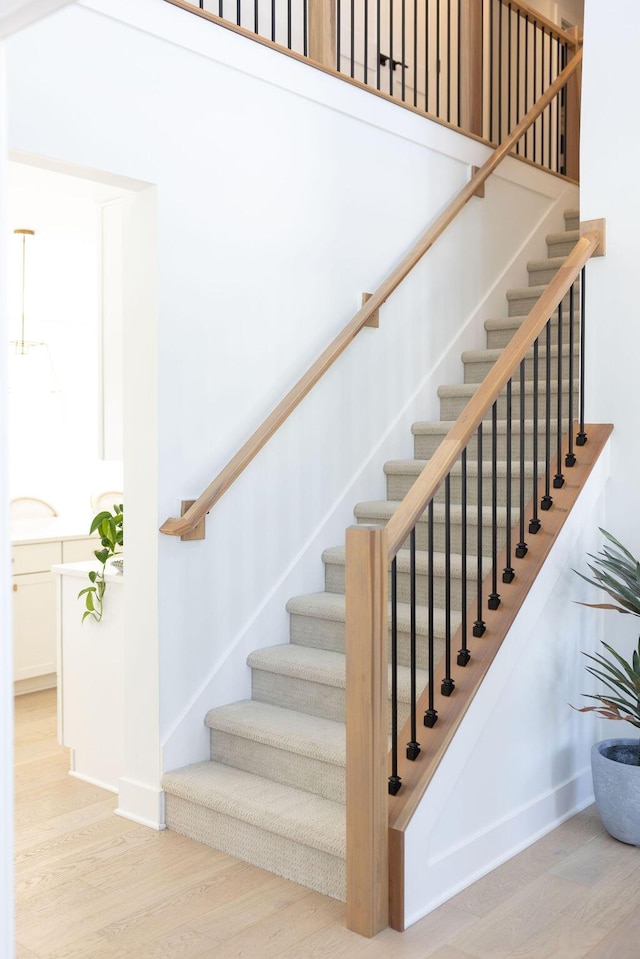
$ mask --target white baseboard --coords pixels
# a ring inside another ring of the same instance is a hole
[[[119,803],[115,813],[124,818],[157,830],[162,830],[166,828],[165,819],[165,795],[163,790],[124,778],[120,778],[118,785]]]
[[[93,777],[77,772],[71,768],[68,774],[72,777],[87,783],[101,788],[113,793],[117,793],[117,790],[110,784]]]

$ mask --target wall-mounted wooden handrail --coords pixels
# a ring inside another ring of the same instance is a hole
[[[515,128],[422,236],[310,368],[288,393],[206,489],[181,517],[169,517],[159,529],[167,535],[182,536],[194,530],[202,521],[206,515],[337,359],[467,204],[504,158],[511,152],[522,137],[580,67],[582,60],[582,50],[580,47],[565,68]]]
[[[544,329],[549,318],[577,279],[582,268],[603,242],[602,232],[593,229],[582,236],[529,314],[526,320],[504,349],[496,363],[480,385],[387,524],[387,536],[388,560],[391,561],[435,494],[491,407],[518,369],[527,352]]]

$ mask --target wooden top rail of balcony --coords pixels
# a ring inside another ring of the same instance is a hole
[[[516,127],[422,236],[355,315],[229,462],[200,496],[186,510],[182,517],[169,517],[159,529],[162,533],[183,538],[204,538],[203,521],[206,515],[218,501],[305,397],[366,325],[370,324],[376,313],[482,186],[504,158],[510,154],[519,140],[578,70],[582,61],[582,51],[580,47],[563,71]],[[200,535],[193,536],[197,526],[201,529]],[[393,525],[394,531],[400,529],[397,520]],[[394,544],[398,538],[395,534],[391,539]]]

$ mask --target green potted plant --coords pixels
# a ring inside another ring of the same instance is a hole
[[[603,825],[612,836],[627,843],[640,846],[640,739],[607,739],[592,746],[591,760],[596,803]],[[640,639],[637,650],[633,650],[630,661],[621,656],[610,644],[602,643],[607,654],[584,654],[590,662],[585,669],[605,686],[604,693],[583,694],[599,704],[582,707],[579,712],[594,712],[603,718],[624,721],[640,729]],[[608,532],[600,529],[608,542],[597,555],[589,554],[591,577],[576,571],[581,578],[607,593],[614,602],[597,604],[581,603],[592,608],[616,610],[622,614],[640,616],[640,562]]]
[[[123,547],[123,504],[114,504],[113,513],[107,510],[99,512],[91,522],[90,533],[98,532],[101,542],[101,549],[95,550],[94,554],[101,566],[99,570],[92,570],[87,574],[91,585],[78,592],[78,598],[84,597],[86,607],[82,617],[82,623],[89,617],[93,618],[96,622],[100,622],[103,614],[103,604],[106,587],[105,573],[107,562],[120,552],[119,547]]]

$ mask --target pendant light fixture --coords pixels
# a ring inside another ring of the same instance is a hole
[[[26,337],[25,303],[26,299],[26,251],[28,238],[35,236],[35,231],[30,229],[16,229],[13,233],[21,238],[21,301],[20,334],[19,339],[10,341],[9,364],[9,392],[47,392],[45,393],[59,392],[49,348],[46,342],[29,340]]]

